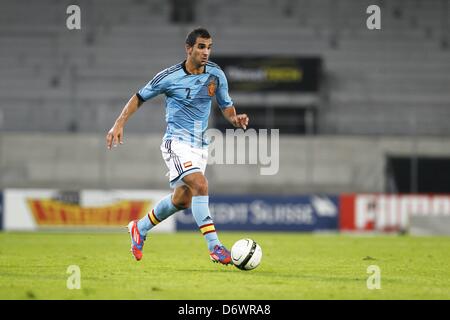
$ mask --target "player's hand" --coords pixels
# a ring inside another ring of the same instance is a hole
[[[114,125],[109,131],[106,137],[107,144],[107,148],[110,149],[111,149],[112,146],[116,147],[119,144],[123,144],[123,126]]]
[[[247,128],[249,121],[249,117],[245,114],[239,114],[235,116],[233,120],[233,123],[235,127],[242,128],[245,130]]]

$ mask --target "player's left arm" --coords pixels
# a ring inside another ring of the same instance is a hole
[[[231,106],[224,109],[222,109],[222,113],[227,120],[235,127],[246,129],[248,125],[249,121],[249,117],[245,114],[236,114],[235,106]]]
[[[249,121],[249,117],[245,114],[237,114],[235,108],[231,99],[228,92],[228,83],[225,75],[222,70],[219,70],[217,74],[218,78],[219,84],[216,96],[217,101],[224,117],[235,127],[246,129],[248,125]]]

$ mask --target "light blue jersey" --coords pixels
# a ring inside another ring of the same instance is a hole
[[[176,139],[188,143],[192,146],[197,147],[203,147],[207,146],[208,142],[204,137],[205,130],[207,129],[209,116],[211,107],[211,100],[214,95],[220,108],[224,109],[233,105],[233,103],[228,92],[228,84],[224,73],[217,64],[211,62],[207,62],[204,73],[196,75],[190,73],[186,70],[185,61],[159,72],[145,87],[138,91],[137,96],[141,101],[146,101],[160,94],[165,94],[166,98],[166,116],[167,128],[163,140]]]

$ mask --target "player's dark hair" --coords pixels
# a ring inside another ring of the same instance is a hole
[[[207,39],[211,38],[211,36],[208,31],[204,28],[199,27],[191,31],[187,36],[186,40],[186,44],[191,47],[195,45],[197,38],[203,38]]]

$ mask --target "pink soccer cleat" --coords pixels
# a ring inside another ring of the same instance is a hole
[[[139,232],[137,224],[138,220],[134,220],[129,223],[127,227],[131,237],[131,248],[130,250],[137,261],[141,260],[143,255],[142,251],[143,249],[144,242],[146,237],[145,236],[141,236],[140,232]]]
[[[213,250],[214,251],[210,252],[210,257],[213,262],[217,263],[217,262],[222,264],[227,265],[231,263],[231,255],[229,251],[222,245],[223,246],[216,245]]]

